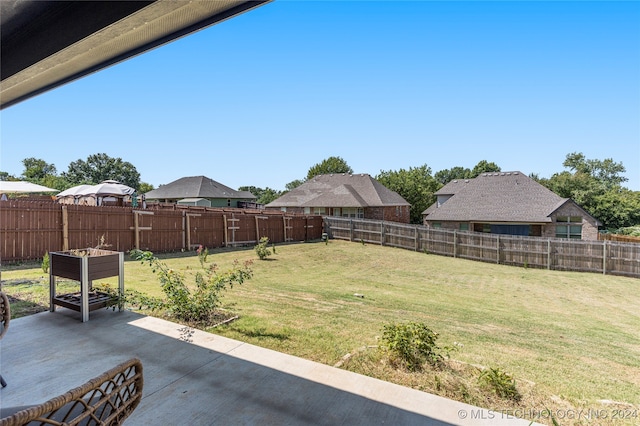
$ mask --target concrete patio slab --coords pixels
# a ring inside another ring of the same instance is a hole
[[[189,329],[171,322],[126,311],[99,310],[91,313],[90,321],[82,323],[78,313],[63,308],[53,313],[45,312],[12,321],[9,331],[0,342],[0,372],[9,384],[0,391],[0,408],[40,403],[81,384],[134,355],[142,360],[144,375],[143,400],[126,422],[130,425],[332,425],[530,425],[530,422],[332,367],[197,330]]]

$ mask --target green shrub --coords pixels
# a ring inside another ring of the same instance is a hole
[[[268,247],[269,239],[269,238],[265,236],[266,237],[261,237],[259,243],[255,246],[255,250],[260,260],[264,260],[273,253],[271,251]]]
[[[640,225],[636,225],[634,226],[624,227],[619,229],[618,232],[619,234],[623,235],[640,237]]]
[[[50,264],[49,256],[48,252],[46,252],[43,257],[41,266],[44,273],[46,274],[49,272]]]
[[[126,302],[144,308],[163,311],[168,315],[190,324],[209,325],[215,316],[220,304],[221,292],[228,287],[232,288],[234,284],[240,284],[252,277],[251,262],[249,261],[240,266],[236,260],[231,270],[224,273],[217,273],[217,265],[213,264],[208,268],[186,275],[169,268],[149,251],[132,250],[130,254],[133,258],[149,265],[160,281],[165,298],[150,297],[138,292],[127,291],[125,298]],[[192,278],[194,282],[190,287],[186,283],[187,278]]]
[[[430,329],[424,323],[410,322],[405,323],[400,323],[388,324],[384,326],[382,339],[384,347],[390,352],[392,360],[398,363],[411,371],[417,371],[421,370],[424,364],[428,363],[433,366],[439,365],[444,359],[436,342],[438,334]]]
[[[487,387],[497,394],[499,397],[512,400],[518,402],[521,398],[521,396],[517,389],[515,380],[512,376],[498,368],[488,368],[482,372],[478,379],[481,385]]]
[[[206,263],[207,259],[209,253],[207,248],[202,246],[203,245],[199,245],[198,249],[196,250],[201,266],[204,267],[204,263]]]

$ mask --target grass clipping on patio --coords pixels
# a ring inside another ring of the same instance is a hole
[[[544,270],[483,263],[373,245],[332,240],[327,243],[278,245],[278,256],[267,262],[254,262],[250,284],[238,286],[224,295],[219,308],[240,316],[231,324],[205,329],[221,335],[373,377],[541,423],[552,424],[549,413],[575,413],[574,418],[556,416],[560,424],[632,425],[640,423],[640,296],[638,279],[609,275]],[[384,325],[409,322],[423,324],[438,334],[437,344],[444,359],[437,365],[424,364],[421,370],[410,370],[390,357],[383,342]],[[125,266],[126,287],[153,296],[163,296],[156,275],[140,262],[126,261]],[[10,295],[21,294],[22,299],[35,292],[39,285],[9,284],[15,280],[42,276],[39,266],[6,270],[3,264],[3,288]],[[253,250],[211,249],[208,257],[223,270],[258,257]],[[199,257],[192,252],[174,255],[158,255],[168,267],[180,273],[201,269]],[[514,384],[520,399],[496,391],[491,383]],[[41,294],[49,295],[47,281]],[[601,416],[587,420],[586,414]]]

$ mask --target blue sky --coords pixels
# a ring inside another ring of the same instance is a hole
[[[581,151],[589,160],[610,158],[625,165],[626,187],[640,191],[640,2],[554,1],[439,2],[431,1],[318,1],[277,1],[1,111],[0,115],[0,170],[19,176],[23,170],[22,160],[31,156],[55,164],[59,173],[66,171],[70,162],[101,152],[134,164],[144,182],[157,186],[185,176],[204,175],[234,188],[251,185],[282,190],[288,182],[305,177],[310,167],[331,156],[340,156],[358,173],[372,174],[427,165],[435,172],[457,166],[472,167],[481,160],[496,162],[505,172],[515,170],[547,177],[564,170],[562,164],[567,154]]]

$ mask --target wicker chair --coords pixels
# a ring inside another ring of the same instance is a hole
[[[105,372],[84,384],[50,400],[41,404],[23,408],[0,420],[0,426],[49,425],[64,426],[91,425],[121,425],[138,405],[142,397],[143,379],[143,374],[141,361],[135,357]]]
[[[3,292],[0,291],[0,340],[4,336],[9,326],[11,316],[10,309],[10,304],[7,295]],[[3,388],[7,386],[6,382],[0,373],[0,384]]]

